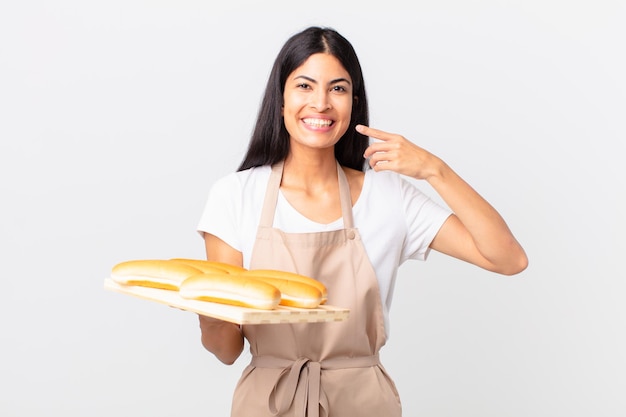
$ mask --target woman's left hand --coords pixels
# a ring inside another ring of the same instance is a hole
[[[439,158],[413,143],[404,137],[398,134],[394,134],[362,125],[357,125],[355,130],[364,135],[380,141],[373,143],[365,150],[364,157],[369,160],[369,164],[375,171],[390,170],[416,179],[425,180],[432,176],[439,174],[443,163]]]
[[[417,179],[427,181],[452,210],[454,214],[448,218],[431,243],[431,248],[479,266],[486,269],[508,275],[516,274],[526,268],[528,260],[524,251],[512,234],[505,222],[496,210],[442,160],[434,155],[407,140],[403,136],[389,133],[357,124],[356,130],[360,133],[380,141],[371,144],[363,154],[375,171],[390,170]]]

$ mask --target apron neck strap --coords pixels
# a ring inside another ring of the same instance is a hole
[[[280,161],[272,166],[272,168],[268,184],[259,226],[268,227],[272,228],[279,191],[284,165],[284,161]],[[344,228],[349,229],[354,227],[353,222],[351,196],[348,182],[344,172],[339,163],[337,161],[337,167],[340,199]]]

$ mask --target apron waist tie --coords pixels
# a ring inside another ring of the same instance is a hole
[[[300,358],[296,361],[268,356],[253,356],[251,366],[263,368],[277,368],[282,370],[275,383],[268,399],[268,406],[272,415],[276,415],[289,409],[292,403],[295,403],[296,416],[319,417],[319,407],[323,409],[323,416],[327,417],[329,413],[329,406],[327,396],[321,388],[321,370],[353,368],[362,368],[380,365],[379,354],[370,356],[333,358],[317,362],[307,358]],[[276,393],[278,385],[285,378],[286,390],[277,409]]]

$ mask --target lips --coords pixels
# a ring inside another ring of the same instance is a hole
[[[305,118],[301,120],[309,126],[317,128],[323,128],[331,126],[334,123],[333,120],[328,119],[306,118]]]

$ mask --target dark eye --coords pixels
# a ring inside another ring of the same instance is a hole
[[[310,85],[306,83],[300,83],[296,85],[297,88],[302,89],[310,89]]]
[[[338,85],[334,86],[333,85],[332,91],[337,92],[346,92],[347,90],[344,86]]]

